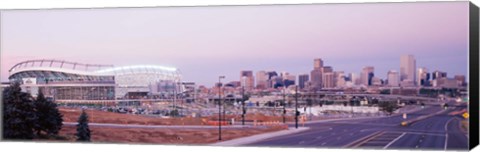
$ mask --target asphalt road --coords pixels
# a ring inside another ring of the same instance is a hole
[[[468,137],[460,128],[460,120],[465,119],[458,116],[450,116],[448,113],[455,110],[459,110],[466,107],[450,107],[446,110],[438,106],[429,106],[419,111],[412,112],[407,115],[407,119],[403,119],[402,115],[378,118],[351,120],[344,120],[306,124],[305,126],[310,128],[309,130],[293,134],[271,138],[246,145],[247,146],[289,147],[317,147],[336,148],[340,147],[347,148],[378,149],[416,149],[443,150],[468,150]],[[419,119],[424,118],[407,126],[400,126],[402,121]],[[448,104],[453,106],[453,103]],[[428,114],[430,116],[425,118]]]

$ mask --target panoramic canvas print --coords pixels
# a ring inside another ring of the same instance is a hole
[[[227,6],[124,8],[1,10],[0,34],[1,46],[2,141],[121,143],[126,144],[158,144],[224,146],[394,149],[468,150],[469,128],[468,59],[469,41],[469,2],[425,2],[421,3],[379,3]]]

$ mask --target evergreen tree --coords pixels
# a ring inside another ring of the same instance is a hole
[[[45,97],[41,89],[39,89],[39,90],[36,101],[35,102],[36,113],[38,117],[38,120],[36,125],[35,128],[37,135],[40,135],[42,131],[46,133],[51,136],[52,135],[57,135],[63,124],[62,125],[63,120],[62,115],[59,111],[57,107],[57,104],[51,101],[48,101]]]
[[[77,129],[76,137],[77,135],[77,141],[90,142],[90,132],[88,124],[88,116],[84,110],[82,110],[82,114],[80,116],[78,120]]]
[[[386,102],[380,102],[378,106],[379,106],[380,110],[385,112],[389,114],[390,115],[392,115],[394,111],[398,109],[399,107],[396,102],[390,102],[384,101]]]
[[[20,82],[14,82],[8,87],[4,89],[2,97],[3,105],[3,129],[3,139],[33,139],[34,135],[34,129],[37,118],[35,114],[35,110],[33,102],[33,99],[29,93],[21,92]]]

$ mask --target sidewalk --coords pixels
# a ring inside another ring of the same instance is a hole
[[[308,130],[310,128],[308,127],[299,127],[298,129],[292,128],[287,129],[289,130],[284,130],[275,132],[260,134],[247,137],[239,138],[226,141],[218,142],[210,145],[213,146],[238,146],[252,143],[266,139],[285,135],[292,134]]]

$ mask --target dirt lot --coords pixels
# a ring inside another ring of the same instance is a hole
[[[149,129],[121,128],[90,127],[92,142],[117,143],[141,143],[164,144],[206,144],[213,143],[218,141],[218,129],[201,129],[203,130],[195,129]],[[223,140],[228,140],[236,138],[249,136],[257,134],[281,130],[284,128],[278,127],[270,127],[268,128],[260,128],[238,129],[228,129],[222,130],[222,136]],[[70,141],[75,141],[75,136],[76,128],[73,126],[64,126],[60,132],[60,135],[66,137]]]
[[[218,116],[213,116],[202,118],[194,118],[190,117],[182,118],[166,118],[146,116],[142,115],[124,114],[94,110],[85,110],[89,116],[89,122],[100,123],[130,124],[155,125],[207,125],[206,121],[210,120],[214,121],[218,119]],[[78,118],[81,113],[81,109],[74,109],[60,108],[60,111],[63,115],[64,122],[77,122]],[[247,114],[246,120],[252,122],[253,120],[257,120],[257,122],[274,121],[283,122],[283,116],[267,116],[259,114]],[[238,124],[239,122],[240,124],[241,116],[228,115],[224,117],[229,120],[234,117]],[[285,119],[288,121],[294,121],[294,118],[290,116]]]

